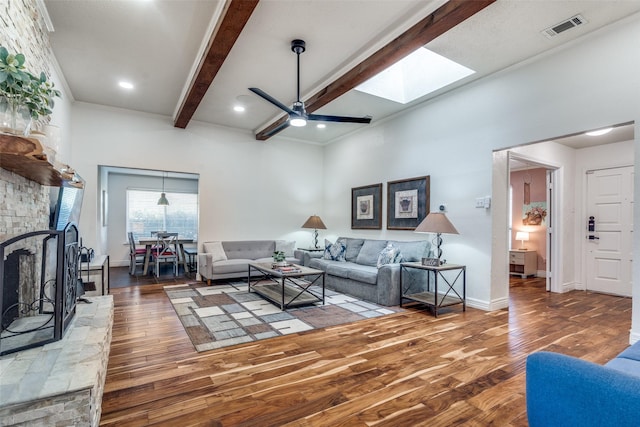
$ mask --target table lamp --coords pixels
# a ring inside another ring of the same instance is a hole
[[[528,241],[529,239],[529,232],[523,231],[517,231],[516,233],[515,240],[520,240],[521,244],[520,250],[527,250],[524,246],[524,241]]]
[[[326,227],[319,216],[315,215],[311,215],[307,220],[302,226],[302,228],[307,228],[314,229],[314,248],[317,249],[319,248],[318,243],[318,229],[326,229]]]
[[[434,241],[437,249],[437,257],[439,261],[442,254],[441,246],[442,242],[441,234],[459,234],[459,233],[443,212],[430,212],[427,216],[416,228],[413,232],[424,233],[436,233],[436,237]]]

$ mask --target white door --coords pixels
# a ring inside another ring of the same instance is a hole
[[[633,175],[633,167],[622,167],[602,170],[591,171],[587,172],[587,216],[584,227],[587,237],[587,252],[586,257],[587,269],[586,286],[587,290],[631,297],[632,245]],[[587,225],[590,216],[594,217],[595,227],[594,231],[590,232]]]

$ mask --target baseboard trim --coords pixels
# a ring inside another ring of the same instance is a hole
[[[508,302],[508,298],[502,298],[488,302],[483,300],[479,300],[471,298],[466,299],[467,306],[485,311],[494,311],[503,309],[508,308],[509,304]]]

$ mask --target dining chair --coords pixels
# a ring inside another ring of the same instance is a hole
[[[158,232],[156,235],[156,245],[152,250],[155,266],[155,276],[159,278],[160,270],[160,265],[164,263],[173,263],[173,268],[174,276],[177,276],[178,270],[178,263],[177,242],[178,233],[172,233]]]
[[[130,256],[129,275],[135,275],[136,269],[138,265],[144,266],[144,262],[146,253],[146,248],[137,248],[134,237],[132,232],[127,232],[128,236],[130,251],[129,258]]]

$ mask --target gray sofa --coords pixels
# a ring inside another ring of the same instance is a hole
[[[304,261],[294,257],[295,242],[280,240],[253,240],[251,241],[215,241],[203,243],[201,252],[198,256],[198,272],[203,280],[210,284],[211,280],[246,277],[248,273],[248,263],[253,261],[260,262],[273,262],[273,252],[280,250],[285,252],[286,260],[292,263],[299,264]]]
[[[400,262],[420,261],[424,257],[431,256],[431,244],[427,241],[402,241],[346,238],[341,236],[337,241],[341,240],[346,243],[345,261],[325,259],[322,252],[316,253],[304,252],[304,265],[325,271],[325,284],[327,288],[385,306],[394,306],[399,304],[400,294]],[[414,269],[403,272],[403,286],[410,286],[414,289],[422,289],[426,283],[426,271]],[[397,258],[394,263],[377,266],[380,253],[389,243],[399,250],[401,257]]]

